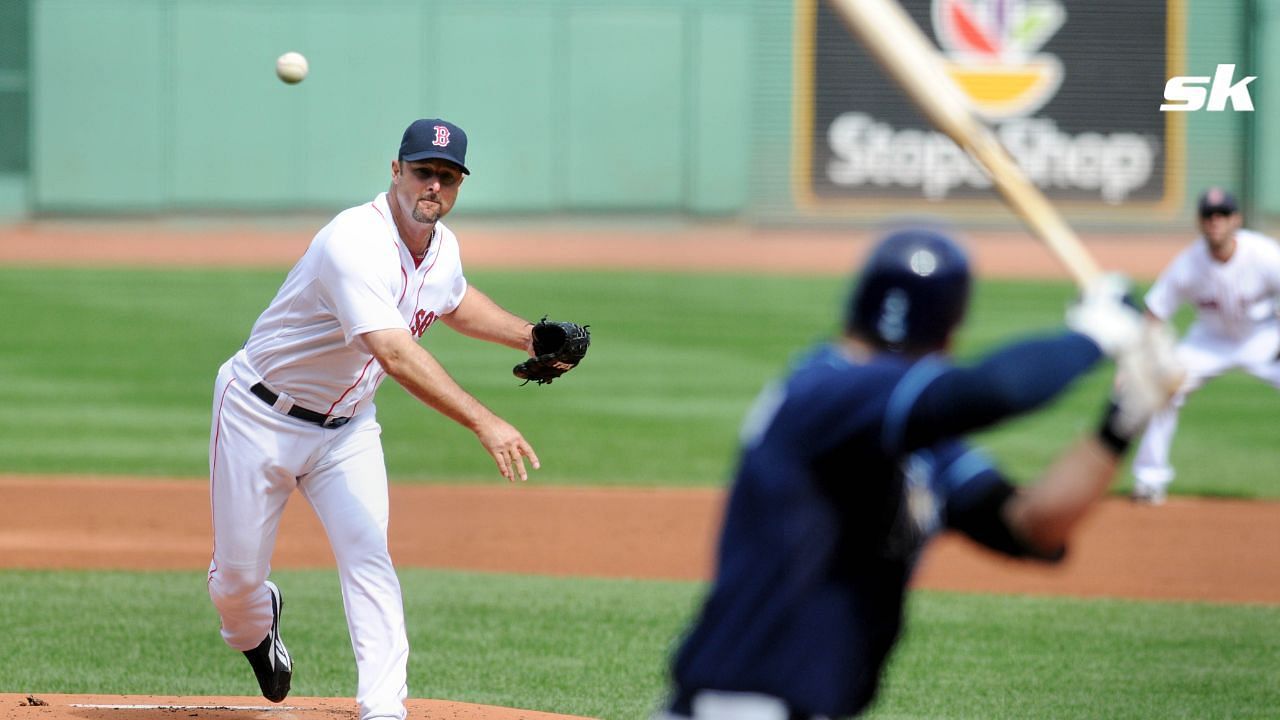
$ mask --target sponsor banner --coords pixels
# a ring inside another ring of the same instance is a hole
[[[1172,212],[1182,202],[1182,125],[1173,113],[1159,112],[1162,89],[1181,63],[1181,0],[1127,0],[1123,3],[1052,0],[901,0],[902,5],[943,55],[945,70],[1032,180],[1051,200],[1100,209],[1119,208],[1149,213],[1156,204]],[[847,206],[879,209],[886,198],[923,206],[955,200],[999,202],[985,173],[944,134],[934,129],[861,46],[829,3],[819,0],[798,0],[796,38],[796,195],[802,206]]]

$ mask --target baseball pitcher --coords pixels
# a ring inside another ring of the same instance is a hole
[[[388,549],[388,487],[374,399],[376,389],[389,375],[420,401],[472,431],[505,479],[527,480],[526,462],[538,469],[540,460],[523,434],[460,387],[418,340],[439,320],[460,333],[526,353],[530,358],[517,367],[517,376],[546,383],[575,366],[585,355],[589,334],[575,323],[532,323],[510,313],[466,281],[461,264],[458,239],[442,220],[453,207],[466,175],[467,136],[458,126],[441,119],[422,119],[407,127],[391,169],[390,188],[369,202],[343,211],[319,232],[252,329],[245,345],[220,368],[215,385],[209,453],[214,545],[207,589],[220,615],[224,642],[247,656],[265,698],[280,703],[289,692],[294,664],[280,637],[282,593],[268,578],[277,529],[286,503],[297,489],[322,521],[335,556],[358,673],[357,699],[361,719],[406,717],[408,645],[400,589]]]

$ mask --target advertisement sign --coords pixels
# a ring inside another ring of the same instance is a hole
[[[902,6],[942,53],[945,70],[1035,184],[1055,203],[1150,213],[1154,207],[1172,211],[1183,198],[1183,126],[1177,114],[1159,111],[1165,84],[1181,65],[1181,9],[1179,0],[1127,0],[1123,2],[1065,2],[1061,0],[901,0]],[[942,201],[999,202],[984,172],[946,136],[932,127],[862,47],[832,7],[822,0],[798,0],[796,36],[795,191],[801,207],[877,208],[886,200],[900,201],[895,207],[924,209]]]

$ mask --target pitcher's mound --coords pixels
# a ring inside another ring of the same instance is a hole
[[[346,698],[291,697],[281,704],[272,704],[260,698],[242,697],[168,697],[141,695],[0,694],[0,720],[184,720],[189,717],[204,720],[357,720],[358,714],[354,700]],[[411,699],[406,702],[411,720],[564,720],[575,717],[528,710],[436,700]]]

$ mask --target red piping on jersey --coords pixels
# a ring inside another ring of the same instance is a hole
[[[420,308],[420,297],[421,291],[425,285],[425,279],[438,260],[441,252],[438,248],[436,255],[432,262],[423,273],[419,288],[415,294],[415,304],[414,317]]]
[[[380,366],[378,371],[376,371],[370,384],[376,389],[381,379],[386,373]],[[372,392],[357,401],[353,407],[353,415],[360,404],[372,399],[373,392]]]
[[[436,249],[436,254],[432,261],[432,262],[424,272],[425,273],[429,273],[431,269],[439,258],[440,252],[438,245]],[[430,250],[433,241],[437,234],[437,229],[433,228],[432,235],[428,242],[428,250]],[[420,266],[421,260],[415,257],[413,257],[411,252],[411,257],[414,262],[415,272]]]
[[[432,260],[432,262],[424,272],[423,272],[419,287],[415,294],[415,308],[412,317],[416,317],[417,313],[420,309],[420,297],[421,291],[425,285],[425,280],[427,276],[433,268],[443,251],[438,245],[435,256]]]
[[[222,410],[226,395],[235,381],[233,377],[224,389],[219,402],[217,417],[217,428],[215,432],[213,447],[213,455],[210,473],[210,495],[211,523],[215,529],[214,538],[214,545],[211,555],[210,569],[207,578],[207,584],[211,583],[213,576],[217,569],[216,562],[216,505],[214,498],[213,488],[216,477],[216,469],[221,428],[221,422]]]
[[[408,274],[402,263],[400,263],[400,267],[402,275],[402,292],[400,297],[397,302],[397,305],[402,302],[407,291]],[[369,204],[371,208],[380,215],[386,223],[387,219],[376,206],[375,202],[370,202]],[[397,253],[400,247],[397,244]]]
[[[425,281],[425,277],[430,271],[434,266],[442,253],[442,248],[437,248],[436,256],[433,258],[432,262],[424,272],[423,280]],[[420,283],[419,294],[421,290],[422,285]]]
[[[333,413],[334,409],[345,397],[350,391],[359,385],[365,374],[370,366],[376,358],[371,356],[369,360],[365,365],[356,381],[343,392],[340,396],[329,408],[325,414],[328,415]]]

